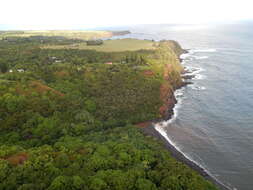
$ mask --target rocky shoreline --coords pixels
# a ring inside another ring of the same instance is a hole
[[[162,121],[163,120],[167,120],[171,119],[173,114],[174,114],[173,109],[177,102],[177,101],[174,95],[174,91],[183,87],[189,84],[192,84],[192,82],[188,81],[196,76],[192,75],[190,71],[186,70],[186,68],[185,67],[181,73],[181,77],[182,81],[181,85],[177,86],[175,90],[174,90],[172,94],[170,92],[169,94],[166,98],[165,104],[163,106],[167,109],[164,113],[163,117],[164,118],[151,121],[147,121],[136,125],[142,130],[145,135],[148,135],[153,137],[161,141],[166,149],[168,150],[175,159],[185,164],[197,172],[207,180],[211,182],[216,185],[219,189],[224,190],[230,190],[232,189],[228,187],[220,182],[212,176],[203,168],[193,161],[189,159],[165,138],[159,131],[155,129],[155,124]],[[179,46],[178,57],[182,54],[188,53],[188,50],[180,49],[181,48],[177,42],[175,42],[177,47],[178,46]],[[183,60],[179,58],[180,62]]]

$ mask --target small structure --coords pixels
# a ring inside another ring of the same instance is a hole
[[[18,72],[24,72],[24,69],[17,69]]]
[[[114,64],[111,62],[106,62],[105,64],[110,65]]]

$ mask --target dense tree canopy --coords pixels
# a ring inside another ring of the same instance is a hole
[[[216,190],[214,186],[188,167],[172,158],[169,152],[164,149],[159,142],[150,137],[145,136],[133,124],[161,117],[158,110],[162,103],[159,91],[161,84],[165,83],[162,72],[165,64],[171,64],[170,78],[166,84],[173,88],[180,79],[179,72],[181,67],[175,54],[172,49],[162,44],[155,50],[143,50],[132,52],[113,52],[109,53],[86,50],[50,50],[38,48],[38,38],[26,40],[21,39],[16,42],[0,41],[0,137],[0,190],[45,190],[176,190]],[[14,72],[7,72],[9,68]],[[54,40],[49,37],[50,43]],[[113,64],[104,64],[111,61]]]

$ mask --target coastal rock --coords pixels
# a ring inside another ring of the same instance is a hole
[[[194,83],[189,81],[185,81],[182,83],[182,87],[192,84]]]
[[[185,80],[189,80],[194,78],[196,76],[194,75],[182,75],[181,78]]]

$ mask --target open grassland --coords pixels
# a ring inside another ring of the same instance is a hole
[[[62,30],[44,30],[46,31],[41,30],[39,31],[7,31],[0,34],[0,38],[9,37],[22,37],[41,36],[47,36],[51,37],[56,36],[60,36],[71,39],[79,39],[86,40],[100,38],[104,38],[111,37],[113,36],[113,32],[109,31],[88,31]]]
[[[79,43],[67,45],[45,45],[40,48],[47,49],[70,49],[93,50],[107,52],[111,52],[130,51],[134,51],[144,49],[155,49],[157,44],[155,42],[148,40],[127,39],[126,39],[121,39],[117,40],[105,40],[103,44],[101,45],[87,46],[86,43]]]

